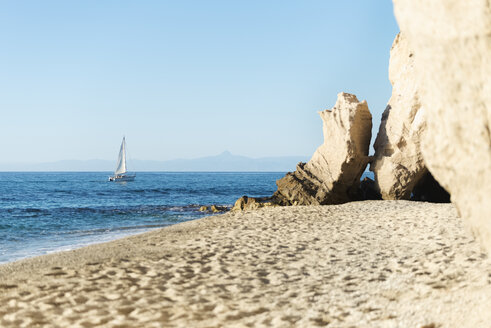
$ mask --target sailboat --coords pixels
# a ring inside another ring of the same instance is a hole
[[[127,174],[126,157],[126,146],[125,137],[123,137],[118,158],[116,169],[114,173],[114,175],[109,177],[109,181],[121,182],[128,181],[132,181],[134,180],[136,175],[134,174]]]

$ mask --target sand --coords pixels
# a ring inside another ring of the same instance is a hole
[[[0,327],[307,327],[491,327],[491,262],[467,230],[451,204],[435,204],[400,201],[367,201],[334,206],[268,208],[246,213],[229,213],[185,223],[108,243],[90,246],[78,250],[37,257],[0,266]]]

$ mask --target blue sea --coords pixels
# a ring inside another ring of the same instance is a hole
[[[237,199],[244,195],[259,197],[272,195],[276,189],[276,180],[284,176],[285,172],[265,173],[196,173],[144,172],[138,173],[135,181],[123,183],[107,182],[108,172],[42,172],[0,172],[0,264],[24,258],[65,250],[70,250],[91,244],[109,241],[122,237],[210,215],[199,211],[201,205],[214,205],[232,206]]]
[[[137,173],[136,181],[124,183],[107,182],[108,172],[89,173],[63,172],[0,172],[0,264],[28,257],[77,248],[90,244],[113,240],[121,237],[202,217],[207,214],[199,211],[200,206],[213,204],[230,206],[242,195],[258,196],[269,196],[276,190],[275,181],[286,173],[169,173],[163,172],[153,173],[147,172]]]

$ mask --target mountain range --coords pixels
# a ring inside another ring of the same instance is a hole
[[[310,159],[306,156],[295,156],[275,157],[253,158],[231,154],[228,150],[218,155],[191,159],[177,159],[164,161],[146,160],[128,160],[128,167],[130,171],[203,171],[207,172],[240,171],[246,171],[281,172],[294,171],[298,162],[305,162]],[[113,171],[115,166],[115,161],[103,160],[63,160],[54,162],[34,163],[0,163],[0,171],[80,171]]]

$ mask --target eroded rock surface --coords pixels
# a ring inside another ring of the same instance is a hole
[[[265,207],[270,207],[277,206],[272,197],[265,197],[259,198],[244,196],[243,196],[237,200],[234,205],[232,209],[232,211],[254,210]]]
[[[331,109],[320,112],[323,123],[324,143],[316,151],[308,163],[299,163],[295,172],[288,173],[285,177],[277,181],[278,188],[273,197],[276,203],[283,205],[312,205],[337,204],[349,201],[357,190],[360,182],[360,178],[368,162],[368,152],[371,135],[372,119],[366,101],[359,102],[355,95],[344,93],[339,93],[335,106]]]
[[[375,154],[370,169],[375,175],[375,181],[383,199],[410,199],[412,190],[427,171],[421,150],[421,140],[426,127],[423,109],[419,98],[418,87],[414,74],[414,54],[410,49],[406,38],[400,33],[395,39],[391,51],[389,70],[389,76],[392,86],[392,95],[383,114],[379,131],[374,144]]]
[[[411,49],[415,52],[414,69],[422,106],[425,110],[427,130],[423,138],[422,147],[423,156],[426,164],[438,182],[449,191],[455,204],[463,218],[467,219],[474,231],[488,251],[491,251],[491,80],[491,4],[489,0],[394,0],[394,9],[401,31],[405,36]]]

